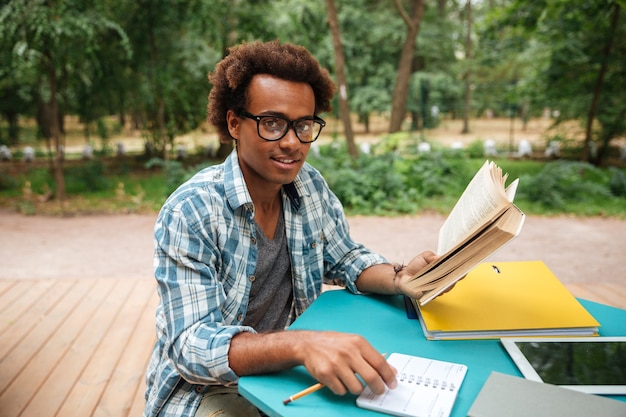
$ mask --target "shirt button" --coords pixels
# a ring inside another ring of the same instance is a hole
[[[241,322],[242,322],[243,318],[243,316],[244,315],[240,314],[238,316],[238,321]]]
[[[256,238],[252,237],[251,240],[252,244],[256,244]]]
[[[256,278],[255,275],[251,275],[249,278],[250,282],[254,282]]]
[[[202,393],[204,389],[204,386],[196,386],[195,391],[198,393]]]
[[[314,248],[312,249],[316,248],[316,242],[314,242],[311,244],[311,248]]]

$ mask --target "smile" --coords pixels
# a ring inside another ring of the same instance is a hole
[[[285,164],[292,164],[298,162],[298,160],[294,159],[282,159],[274,158],[275,161]]]

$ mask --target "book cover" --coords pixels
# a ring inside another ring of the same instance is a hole
[[[449,416],[468,368],[465,365],[397,353],[392,353],[387,361],[398,370],[398,387],[393,390],[387,389],[382,395],[375,395],[367,386],[357,399],[357,405],[362,408],[369,409],[397,416],[414,417],[425,417],[432,416],[445,417]]]
[[[626,416],[626,403],[608,398],[583,393],[549,384],[542,383],[508,375],[493,372],[489,377],[468,412],[468,417],[530,417],[621,417]]]
[[[425,336],[430,339],[452,339],[495,338],[506,336],[594,336],[598,334],[598,323],[558,279],[542,261],[518,261],[512,262],[481,263],[462,280],[457,283],[453,290],[435,299],[426,305],[415,305]]]

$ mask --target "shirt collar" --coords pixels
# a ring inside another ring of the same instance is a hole
[[[252,200],[247,188],[239,163],[236,148],[226,159],[224,163],[224,184],[225,196],[230,206],[235,209],[248,204],[251,210],[253,206]],[[283,186],[283,190],[289,199],[294,210],[298,211],[301,205],[300,192],[303,188],[300,182],[300,172],[294,181]]]

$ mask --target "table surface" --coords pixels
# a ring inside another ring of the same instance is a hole
[[[355,295],[345,290],[326,291],[294,322],[290,329],[331,330],[364,335],[379,352],[397,352],[468,365],[468,371],[452,411],[452,417],[467,416],[467,412],[492,371],[518,376],[522,376],[498,340],[429,341],[425,339],[418,320],[407,318],[403,298],[398,296]],[[302,366],[281,372],[265,375],[242,377],[239,382],[239,392],[269,416],[298,416],[321,415],[328,417],[372,416],[381,414],[356,407],[356,395],[337,396],[327,389],[320,390],[287,405],[282,404],[283,400],[316,382]],[[626,336],[626,310],[616,308],[580,299],[586,309],[601,323],[600,336]],[[612,398],[626,401],[626,396],[613,396]]]

